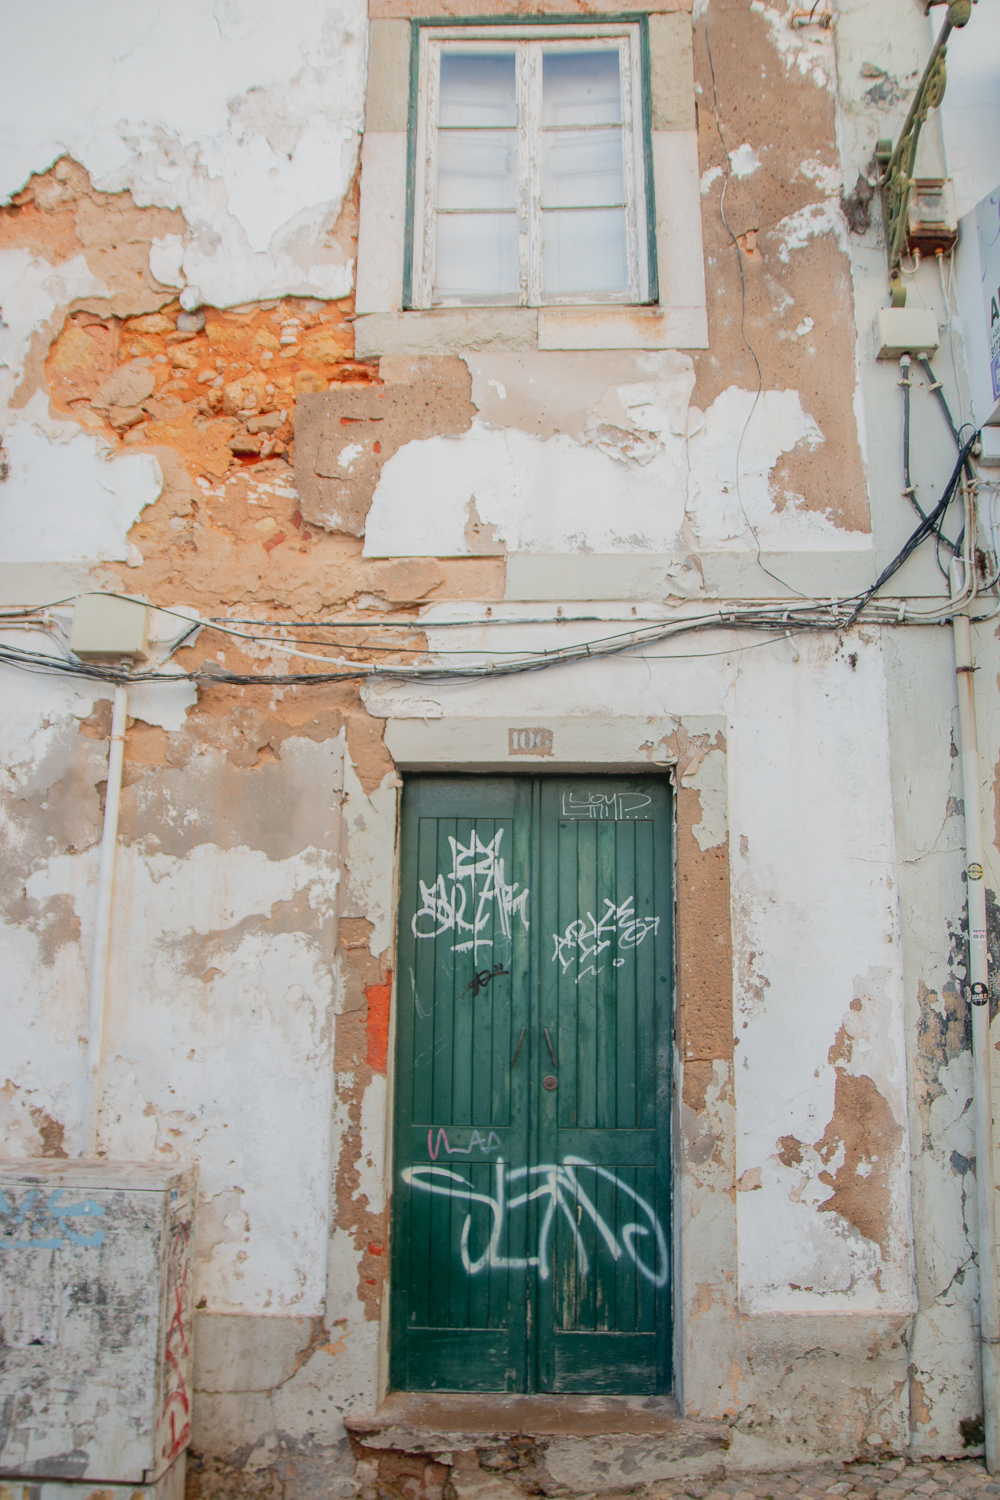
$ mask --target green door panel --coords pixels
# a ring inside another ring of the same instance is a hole
[[[658,1389],[656,1335],[637,1333],[594,1334],[556,1330],[554,1337],[554,1391],[562,1393],[615,1394],[656,1394]]]
[[[423,776],[408,778],[404,788],[398,962],[390,1381],[395,1389],[663,1393],[671,1387],[669,1244],[670,1211],[671,881],[669,788],[661,778]]]
[[[415,1390],[453,1390],[494,1392],[506,1390],[509,1358],[508,1341],[505,1332],[478,1328],[413,1328],[407,1346],[407,1379],[405,1388]]]

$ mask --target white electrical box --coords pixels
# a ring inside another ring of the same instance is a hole
[[[920,178],[914,180],[908,203],[907,226],[907,245],[910,252],[919,249],[923,255],[946,254],[954,248],[959,232],[955,195],[951,178]]]
[[[56,1490],[81,1495],[95,1485],[155,1486],[156,1500],[171,1500],[190,1435],[192,1373],[193,1253],[196,1169],[160,1164],[44,1159],[0,1162],[0,1446],[0,1493],[10,1488],[12,1479],[30,1483],[33,1500]]]
[[[937,351],[939,340],[939,332],[936,312],[931,309],[904,306],[880,309],[876,317],[875,332],[877,355],[878,359],[897,359],[905,353],[929,356]]]
[[[80,595],[74,605],[70,647],[76,656],[141,656],[146,654],[149,607],[147,601],[98,593]]]

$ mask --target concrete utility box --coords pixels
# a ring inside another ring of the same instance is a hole
[[[875,327],[877,359],[898,359],[903,353],[932,356],[938,348],[939,332],[936,315],[932,309],[906,307],[881,308],[877,314]]]
[[[71,631],[71,650],[78,656],[142,656],[146,654],[149,608],[145,600],[99,593],[81,595],[75,603]]]
[[[183,1492],[184,1453],[190,1434],[193,1297],[193,1243],[196,1167],[31,1159],[0,1164],[0,1493],[20,1488],[10,1480],[30,1480],[33,1500],[84,1496],[93,1485],[155,1486],[156,1500],[172,1500],[175,1489]]]

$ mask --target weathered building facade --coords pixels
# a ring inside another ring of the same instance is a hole
[[[327,1494],[622,1493],[683,1473],[881,1454],[978,1452],[983,1420],[963,803],[947,563],[953,553],[931,534],[854,623],[851,609],[893,558],[945,490],[958,452],[935,396],[941,383],[962,442],[990,414],[972,407],[964,326],[982,314],[947,254],[903,259],[908,308],[933,310],[941,344],[930,368],[878,358],[873,323],[890,298],[874,164],[877,141],[897,137],[944,14],[905,0],[801,9],[746,0],[567,5],[565,0],[342,0],[326,4],[172,3],[24,9],[7,22],[18,65],[5,90],[0,260],[5,414],[2,475],[4,1012],[0,1098],[6,1159],[75,1158],[90,1145],[107,1160],[199,1166],[190,1481],[196,1493]],[[995,0],[983,0],[949,44],[949,91],[921,137],[921,176],[952,178],[960,216],[997,187],[1000,39]],[[973,636],[985,829],[1000,819],[991,437],[978,473]],[[128,669],[101,652],[65,674],[75,602],[94,590],[150,600],[149,644]],[[130,675],[99,1057],[87,1073],[115,687]],[[984,862],[991,950],[1000,854],[988,835]],[[903,477],[903,379],[909,379],[909,475]],[[517,1181],[538,1184],[515,1229]],[[591,1395],[637,1398],[602,1415]],[[564,1333],[605,1341],[567,1354]]]

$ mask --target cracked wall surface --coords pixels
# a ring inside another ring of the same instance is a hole
[[[860,630],[841,637],[728,633],[489,683],[147,684],[132,690],[126,746],[100,1143],[110,1157],[199,1162],[194,1495],[515,1500],[522,1494],[639,1493],[671,1475],[891,1451],[963,1452],[978,1419],[975,1176],[962,902],[963,822],[946,632]],[[484,342],[433,353],[357,357],[354,306],[368,18],[359,4],[113,3],[86,20],[64,3],[12,19],[9,41],[25,61],[5,90],[0,220],[0,604],[50,603],[59,629],[80,589],[128,591],[152,600],[154,644],[172,640],[179,614],[202,622],[174,662],[283,674],[289,646],[221,635],[211,621],[363,619],[344,656],[445,662],[463,652],[555,649],[695,601],[850,592],[894,554],[910,526],[899,477],[899,370],[875,364],[869,324],[886,293],[879,225],[863,189],[875,140],[899,128],[927,47],[928,25],[901,0],[880,11],[844,0],[830,28],[754,0],[710,0],[691,21],[709,348],[552,351]],[[676,786],[676,1385],[686,1427],[674,1438],[525,1437],[443,1445],[410,1428],[386,1439],[361,1428],[385,1393],[397,809],[402,778],[413,768],[547,769],[551,763],[507,760],[510,725],[549,725],[553,768],[659,767]],[[10,994],[0,1095],[4,1154],[17,1158],[74,1156],[82,1142],[88,992],[110,730],[110,688],[1,670],[7,691],[2,735],[3,939]],[[914,468],[926,499],[952,463],[930,415],[914,429]],[[980,692],[989,828],[1000,734],[993,693]],[[899,575],[917,602],[941,587],[929,549]],[[929,265],[913,268],[914,295],[957,321]],[[992,627],[979,628],[979,683],[1000,681]],[[947,117],[949,161],[978,131],[974,113]],[[380,20],[430,13],[429,0],[372,0]],[[961,347],[936,365],[960,411]],[[963,164],[965,197],[989,189]],[[16,644],[45,648],[48,636],[9,632]]]

